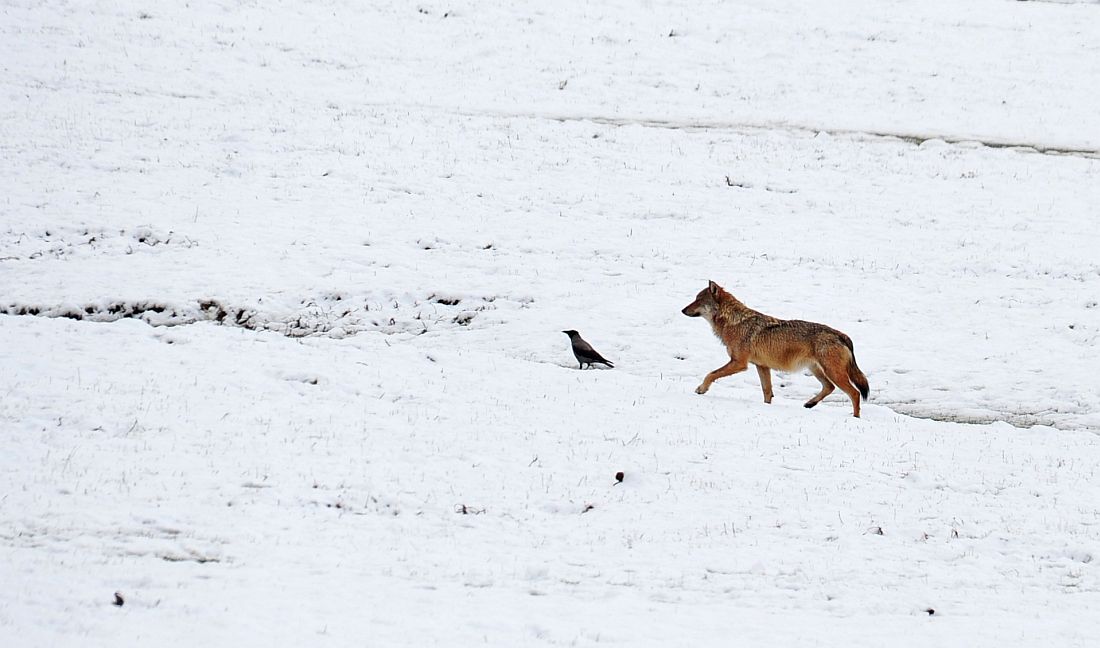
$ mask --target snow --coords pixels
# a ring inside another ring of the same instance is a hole
[[[349,3],[10,3],[0,11],[0,578],[0,645],[725,645],[918,646],[1093,645],[1100,602],[1100,385],[1095,372],[1100,296],[1100,127],[1093,88],[1100,75],[1095,4],[977,2],[703,3]],[[849,333],[873,392],[858,421],[839,391],[811,411],[801,406],[818,388],[810,375],[776,376],[774,403],[765,406],[753,371],[718,381],[705,397],[692,390],[726,356],[705,325],[678,312],[711,278],[769,315],[821,321]],[[564,330],[575,328],[616,367],[578,372]]]

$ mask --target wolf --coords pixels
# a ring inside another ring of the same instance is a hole
[[[702,317],[709,322],[715,334],[726,347],[730,360],[727,364],[707,374],[695,393],[705,394],[715,380],[746,370],[751,362],[757,369],[765,403],[772,401],[771,370],[794,371],[806,368],[820,381],[822,387],[819,393],[803,405],[811,409],[838,387],[851,398],[854,417],[860,417],[860,398],[866,399],[869,394],[869,382],[856,363],[852,341],[846,334],[825,325],[801,320],[782,320],[751,309],[711,280],[691,304],[681,310],[688,317]]]

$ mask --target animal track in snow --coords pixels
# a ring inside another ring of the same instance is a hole
[[[139,251],[146,251],[159,246],[195,247],[199,243],[188,237],[171,231],[165,232],[156,230],[148,226],[138,226],[128,229],[115,229],[88,227],[52,227],[35,232],[18,232],[10,230],[0,235],[0,261],[48,258],[55,258],[104,252],[123,254],[132,254]]]
[[[95,322],[111,322],[123,319],[138,319],[152,326],[175,326],[206,322],[258,331],[274,331],[290,337],[322,336],[340,338],[366,331],[417,335],[436,330],[476,326],[484,313],[501,309],[518,309],[527,307],[531,299],[494,296],[475,296],[433,293],[426,297],[381,294],[352,296],[339,293],[328,293],[294,301],[258,299],[238,302],[209,298],[179,303],[150,300],[47,304],[12,302],[0,305],[0,314],[70,319]]]

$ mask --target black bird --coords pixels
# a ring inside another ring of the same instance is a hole
[[[579,369],[583,369],[585,364],[591,366],[595,363],[601,363],[609,367],[615,366],[605,359],[584,340],[576,330],[566,330],[562,332],[569,336],[573,352],[580,365]]]

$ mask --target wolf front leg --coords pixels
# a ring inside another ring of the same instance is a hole
[[[765,403],[770,404],[772,400],[773,396],[770,368],[764,366],[756,365]]]
[[[714,380],[738,373],[747,369],[748,363],[746,358],[732,358],[727,364],[707,374],[703,381],[696,389],[696,394],[706,394]]]

